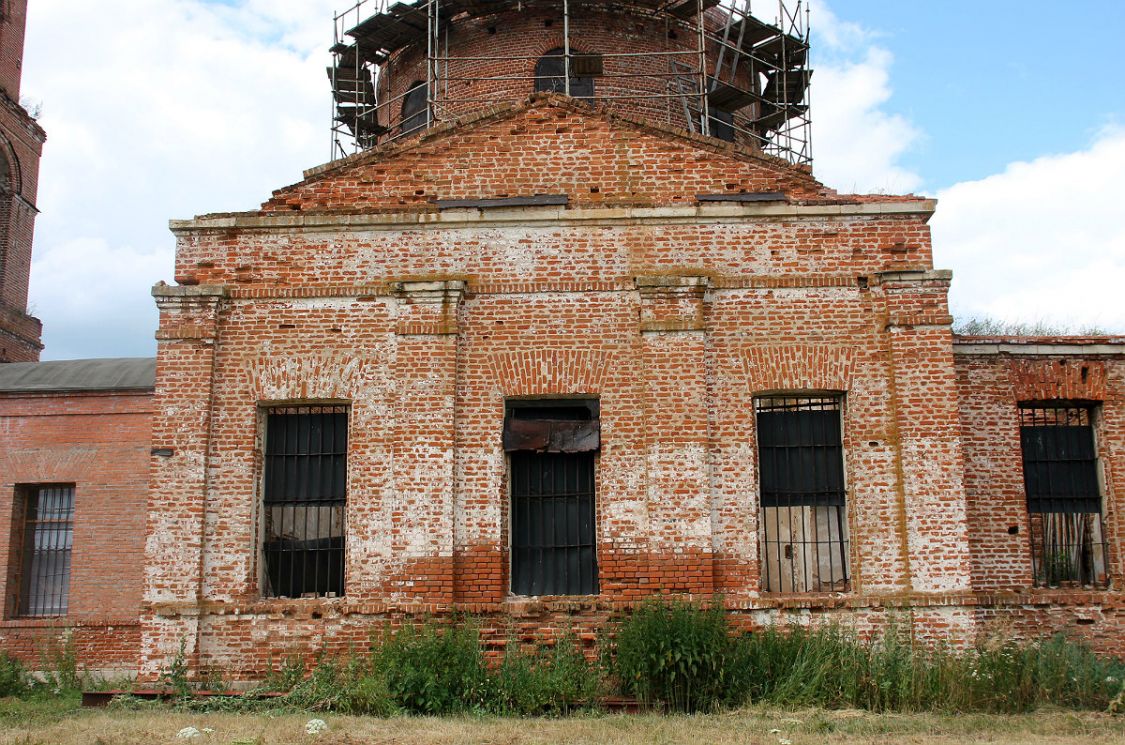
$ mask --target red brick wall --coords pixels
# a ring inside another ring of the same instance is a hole
[[[784,616],[863,617],[872,631],[884,624],[890,608],[910,604],[921,637],[967,644],[973,633],[959,434],[944,273],[931,272],[927,202],[906,198],[888,209],[861,199],[837,200],[802,171],[751,154],[592,113],[552,99],[356,158],[278,193],[262,213],[204,219],[178,227],[177,287],[156,288],[161,318],[154,446],[174,448],[173,458],[155,458],[150,507],[142,673],[153,676],[183,641],[200,670],[222,659],[249,678],[286,650],[361,643],[371,625],[412,612],[473,611],[491,619],[498,642],[515,619],[559,618],[591,630],[612,610],[655,592],[721,593],[752,624]],[[507,462],[500,441],[506,397],[580,395],[600,399],[602,447],[597,457],[597,545],[600,596],[547,604],[509,596]],[[772,390],[843,394],[852,594],[781,598],[761,593],[753,399]],[[328,600],[261,599],[259,548],[260,405],[286,401],[345,401],[351,403],[345,597]],[[427,198],[565,191],[569,209],[437,213]],[[696,192],[783,189],[804,204],[697,211]]]
[[[386,145],[311,171],[308,180],[278,191],[262,208],[266,212],[430,209],[432,200],[566,193],[572,205],[598,206],[694,204],[696,193],[785,192],[791,199],[831,199],[836,196],[799,167],[781,166],[779,160],[763,155],[752,155],[722,141],[672,130],[650,122],[615,123],[605,115],[552,94],[532,105],[503,105],[480,113],[475,121],[433,129],[421,138]],[[895,250],[895,260],[904,265],[917,265],[918,252],[928,245],[917,236],[888,233],[879,240],[879,249]]]
[[[34,226],[39,164],[45,133],[19,104],[19,95],[26,10],[26,0],[15,0],[4,5],[0,25],[0,363],[38,360],[41,347],[41,323],[26,314]]]
[[[0,16],[0,89],[11,99],[18,102],[20,97],[20,85],[21,81],[26,21],[27,0],[9,0],[4,4],[3,12]]]
[[[0,646],[38,664],[40,652],[63,633],[72,633],[82,661],[91,667],[130,670],[135,663],[139,637],[145,501],[147,496],[152,398],[148,393],[117,392],[76,394],[0,394],[0,432],[4,438],[0,453],[0,553],[10,571],[21,558],[18,485],[70,483],[75,485],[75,509],[68,616],[50,619],[19,619],[10,615],[20,588],[12,585],[12,571],[0,575],[0,590],[5,600],[5,617],[0,623]]]
[[[1121,540],[1125,532],[1121,496],[1125,467],[1125,353],[1119,340],[1050,338],[1038,339],[998,339],[960,337],[955,358],[961,402],[961,426],[965,457],[965,483],[969,517],[973,586],[995,606],[979,613],[983,633],[1031,637],[1061,631],[1089,638],[1101,648],[1123,654],[1123,602],[1120,590],[1056,590],[1033,588],[1029,520],[1024,486],[1018,403],[1076,400],[1096,403],[1095,432],[1104,484],[1103,504],[1112,589],[1117,586],[1125,569]]]

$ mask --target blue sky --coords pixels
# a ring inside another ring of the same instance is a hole
[[[998,172],[1011,162],[1077,150],[1087,145],[1107,124],[1125,124],[1125,3],[1120,0],[1078,0],[1066,3],[1007,0],[942,0],[938,2],[915,0],[839,0],[831,4],[838,16],[868,28],[874,42],[893,54],[892,80],[894,93],[885,108],[914,122],[924,134],[917,144],[903,155],[901,164],[920,173],[929,192]]]
[[[933,225],[936,265],[955,271],[951,302],[958,315],[1090,325],[1125,333],[1125,304],[1118,300],[1125,282],[1125,43],[1125,0],[970,2],[966,0],[813,0],[813,144],[816,177],[842,192],[927,193],[941,200]],[[174,244],[166,221],[211,212],[251,209],[329,155],[329,92],[324,72],[338,0],[116,0],[107,3],[37,0],[30,4],[23,93],[29,103],[42,105],[41,122],[49,136],[42,165],[30,309],[45,322],[45,359],[154,354],[155,307],[148,291],[157,280],[171,281]],[[774,0],[753,0],[756,13],[773,17]]]

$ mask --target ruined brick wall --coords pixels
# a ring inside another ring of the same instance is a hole
[[[1018,339],[959,337],[955,349],[965,460],[965,484],[969,515],[973,584],[987,607],[981,609],[982,632],[1026,638],[1058,630],[1089,637],[1105,649],[1125,654],[1121,640],[1125,609],[1119,589],[1099,590],[1076,588],[1033,588],[1030,521],[1024,484],[1018,404],[1070,401],[1096,405],[1095,431],[1102,482],[1103,510],[1109,553],[1108,568],[1112,587],[1125,569],[1120,546],[1125,525],[1120,494],[1125,465],[1125,350],[1118,339],[1034,338]]]
[[[382,212],[409,209],[432,210],[432,200],[565,193],[573,206],[639,206],[695,204],[695,195],[749,192],[783,192],[794,200],[835,200],[836,194],[814,180],[808,172],[763,155],[731,158],[732,147],[712,138],[683,133],[642,120],[629,120],[629,125],[612,126],[606,114],[555,96],[544,96],[532,106],[507,104],[483,111],[471,122],[434,128],[418,139],[384,146],[306,172],[306,181],[277,191],[262,209],[269,212],[299,211]],[[915,266],[928,260],[927,245],[910,234],[881,234],[875,250],[888,253],[887,268]],[[802,264],[779,265],[789,273]],[[258,267],[260,259],[246,263]]]
[[[125,672],[133,670],[140,641],[139,619],[143,557],[144,507],[147,496],[152,397],[144,391],[70,394],[0,394],[0,555],[8,572],[0,576],[0,592],[5,601],[5,615],[0,624],[0,647],[37,665],[43,652],[58,645],[64,636],[71,635],[82,662],[92,668]],[[54,618],[22,618],[12,615],[20,589],[14,580],[23,557],[20,485],[74,484],[75,498],[68,615]]]
[[[471,127],[435,131],[413,145],[365,154],[278,193],[261,212],[178,222],[177,287],[155,287],[161,320],[153,445],[175,453],[154,459],[148,532],[143,673],[153,676],[184,639],[196,670],[224,663],[236,677],[253,678],[284,653],[361,643],[373,626],[417,614],[467,610],[488,618],[489,644],[502,646],[510,628],[571,624],[589,634],[617,609],[655,592],[721,593],[748,625],[776,620],[851,619],[863,631],[876,630],[906,604],[919,637],[964,643],[973,637],[968,548],[948,309],[948,273],[932,272],[926,200],[838,199],[799,170],[713,142],[661,131],[549,99],[484,117]],[[506,398],[580,395],[599,397],[602,445],[596,464],[598,596],[528,600],[510,595],[507,460],[500,441]],[[754,396],[779,390],[843,395],[851,592],[779,597],[761,592]],[[263,404],[342,400],[350,405],[345,598],[262,599],[260,550]],[[535,192],[567,193],[569,207],[439,211],[426,199]],[[696,193],[787,191],[788,203],[700,205]]]
[[[4,4],[0,19],[0,362],[38,361],[41,348],[41,322],[26,313],[34,226],[39,164],[45,133],[19,104],[19,88],[22,63],[26,0],[17,0]]]
[[[672,16],[660,17],[617,9],[609,13],[590,6],[570,15],[571,54],[632,55],[628,56],[603,56],[603,73],[593,77],[594,102],[618,113],[685,130],[698,130],[698,122],[689,123],[684,112],[685,100],[692,109],[700,106],[698,96],[680,97],[680,91],[694,91],[699,82],[694,75],[673,72],[699,67],[698,39],[693,16],[688,24]],[[461,18],[450,24],[443,40],[451,61],[441,69],[436,114],[439,121],[455,119],[493,105],[524,100],[535,90],[536,65],[541,55],[564,46],[562,11],[539,8]],[[392,129],[388,136],[399,135],[404,94],[416,83],[427,81],[425,43],[397,51],[381,69],[378,99],[387,103],[380,111],[380,123]],[[706,45],[707,69],[715,70],[719,55],[719,45],[712,41]],[[708,32],[720,34],[725,15],[712,11],[708,23]],[[741,88],[756,90],[744,63],[736,80]],[[724,82],[729,79],[731,51],[725,52]],[[742,115],[751,115],[757,103],[739,110]]]

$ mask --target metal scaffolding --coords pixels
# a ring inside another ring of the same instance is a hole
[[[572,85],[587,78],[598,81],[598,93],[582,97],[597,104],[644,105],[662,112],[663,121],[696,133],[748,144],[797,164],[811,164],[809,0],[757,0],[757,5],[776,4],[776,17],[770,23],[751,13],[752,0],[416,0],[412,3],[383,0],[362,0],[334,17],[333,61],[328,70],[333,92],[331,159],[412,134],[433,124],[458,118],[476,108],[523,99],[545,79],[537,74],[488,74],[492,63],[535,65],[540,56],[452,55],[449,35],[462,24],[516,12],[551,12],[561,20],[563,44],[555,59],[563,64],[550,89],[572,95]],[[592,12],[627,14],[663,24],[668,39],[682,40],[663,51],[580,51],[572,42],[573,22]],[[424,55],[425,77],[406,87],[390,79],[395,64],[411,53]]]

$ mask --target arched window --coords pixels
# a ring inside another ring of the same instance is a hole
[[[403,98],[401,117],[400,134],[407,134],[425,128],[429,123],[429,113],[427,95],[428,91],[424,81],[414,81]]]
[[[538,61],[535,68],[535,92],[555,92],[564,93],[566,88],[564,80],[565,72],[565,50],[561,47],[549,50]],[[594,95],[594,78],[589,76],[576,77],[572,75],[570,82],[570,95],[575,98],[592,99]],[[572,49],[571,56],[572,67],[576,54]]]
[[[7,275],[10,263],[10,236],[13,211],[13,200],[17,184],[17,178],[13,163],[9,158],[7,143],[0,139],[0,293],[2,293],[7,283]],[[9,302],[9,297],[0,294],[0,302]]]

